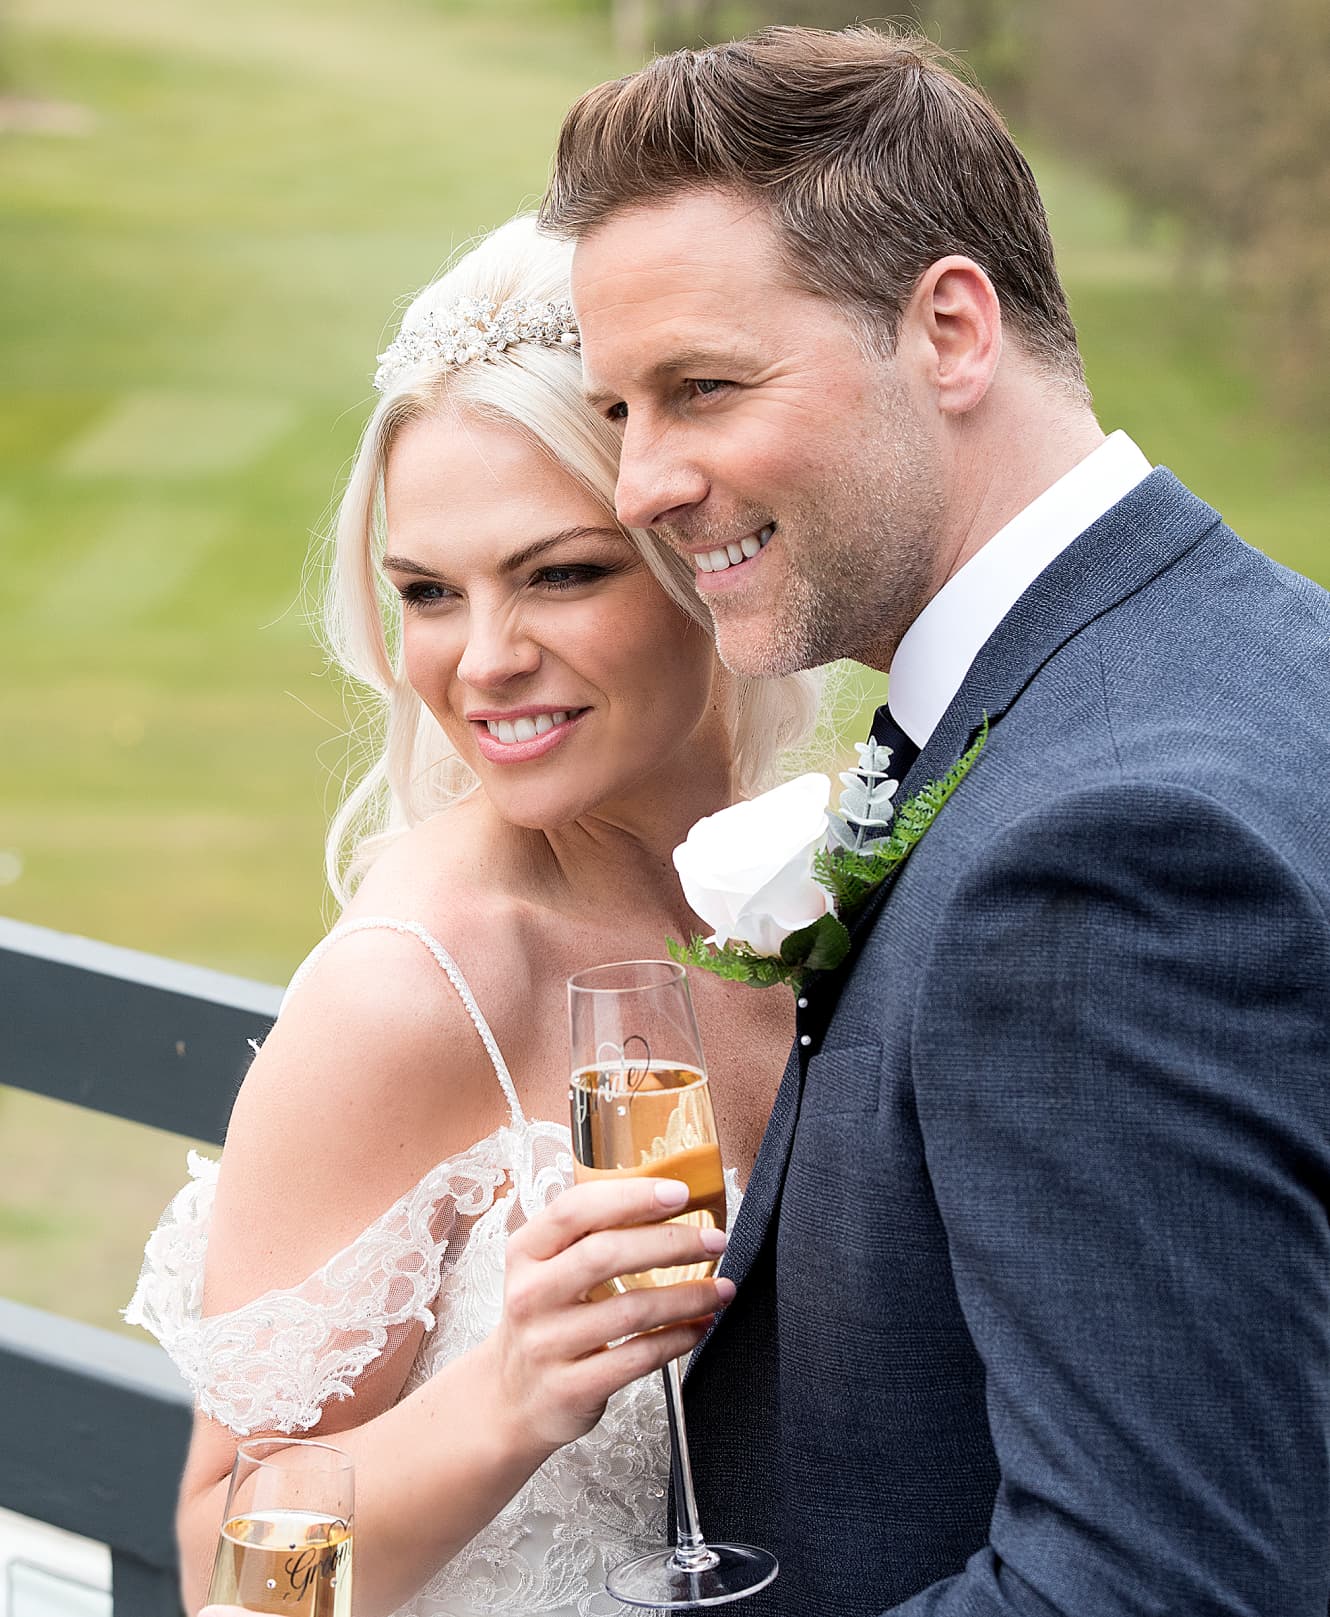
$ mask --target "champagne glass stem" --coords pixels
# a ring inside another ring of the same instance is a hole
[[[682,1404],[682,1382],[678,1360],[672,1360],[662,1370],[671,1446],[671,1467],[676,1519],[674,1562],[686,1572],[702,1572],[716,1565],[719,1558],[706,1544],[699,1524]]]

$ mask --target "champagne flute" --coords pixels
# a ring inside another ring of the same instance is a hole
[[[689,1186],[689,1200],[674,1222],[705,1228],[724,1228],[726,1209],[722,1162],[699,1036],[684,969],[668,961],[638,961],[599,966],[568,979],[572,1069],[570,1092],[575,1181],[645,1176],[679,1179]],[[670,1611],[717,1605],[758,1592],[776,1577],[779,1562],[769,1551],[745,1545],[707,1543],[699,1523],[684,1427],[680,1365],[674,1360],[662,1370],[671,1442],[671,1462],[677,1543],[613,1569],[605,1580],[608,1594],[626,1604]],[[709,1260],[621,1276],[613,1283],[618,1290],[673,1284],[710,1276],[718,1260]]]
[[[306,1439],[268,1438],[240,1443],[233,1467],[207,1601],[253,1612],[301,1617],[351,1617],[353,1518],[353,1467],[350,1457],[328,1444]]]

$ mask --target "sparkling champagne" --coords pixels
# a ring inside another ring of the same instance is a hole
[[[683,1212],[671,1221],[705,1229],[726,1227],[726,1201],[722,1165],[707,1076],[699,1070],[666,1062],[652,1061],[626,1073],[623,1065],[581,1068],[573,1074],[570,1091],[575,1182],[634,1177],[674,1178],[688,1184],[690,1195]],[[711,1276],[720,1260],[710,1258],[691,1264],[620,1276],[616,1284],[623,1289],[663,1286]]]
[[[351,1617],[353,1532],[345,1521],[322,1514],[299,1510],[269,1510],[233,1517],[222,1526],[208,1597],[209,1602],[239,1606],[250,1612],[305,1617]]]

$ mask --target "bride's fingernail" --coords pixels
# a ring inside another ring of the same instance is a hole
[[[660,1179],[655,1181],[655,1199],[657,1204],[663,1207],[678,1208],[687,1202],[690,1193],[688,1185],[681,1181],[670,1179]]]
[[[713,1228],[699,1231],[701,1246],[710,1253],[721,1253],[725,1251],[728,1243],[728,1237],[724,1230]]]
[[[717,1293],[719,1305],[723,1307],[729,1304],[736,1294],[737,1289],[735,1283],[727,1277],[720,1277],[714,1281]]]

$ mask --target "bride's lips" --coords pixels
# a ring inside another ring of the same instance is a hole
[[[526,762],[543,757],[559,745],[591,709],[571,710],[567,720],[530,740],[505,742],[491,734],[486,718],[470,718],[478,752],[488,761],[500,764],[513,764]],[[543,709],[532,709],[501,715],[509,720],[549,710]],[[489,716],[497,719],[502,716],[497,713]]]

